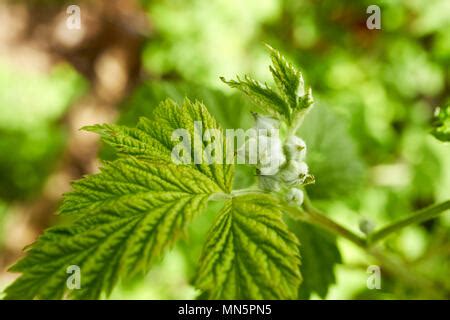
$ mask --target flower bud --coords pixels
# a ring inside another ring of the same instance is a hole
[[[305,180],[308,175],[308,167],[306,163],[293,160],[292,159],[282,171],[281,173],[281,177],[284,182],[289,185],[296,185],[304,183]]]
[[[303,191],[297,188],[294,188],[290,189],[286,196],[286,201],[287,199],[288,203],[298,205],[298,206],[302,205],[302,204],[304,200],[304,195]]]
[[[259,135],[264,135],[271,136],[275,133],[273,132],[278,130],[280,126],[280,122],[277,120],[271,117],[266,116],[262,116],[256,113],[253,113],[253,117],[254,116],[256,121],[255,123],[255,127],[254,127],[257,131],[258,136]]]
[[[359,229],[365,234],[369,234],[375,229],[375,225],[373,221],[369,220],[370,219],[363,218],[359,223]]]
[[[258,136],[258,166],[261,175],[273,175],[277,173],[279,169],[285,162],[285,157],[282,148],[281,140],[277,137]]]
[[[276,164],[271,164],[263,167],[259,167],[258,169],[261,176],[273,176],[277,174],[279,170],[279,166]]]
[[[291,160],[302,161],[305,159],[307,150],[305,141],[302,139],[296,136],[291,136],[289,137],[288,137],[285,143],[285,149],[287,157],[287,158]]]

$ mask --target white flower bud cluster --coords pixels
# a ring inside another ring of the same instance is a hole
[[[256,122],[255,127],[257,131],[257,136],[248,140],[249,147],[254,149],[257,144],[257,171],[260,187],[264,190],[276,192],[284,191],[286,195],[286,200],[293,205],[302,205],[304,198],[303,192],[299,187],[314,182],[313,176],[309,174],[309,168],[305,161],[307,149],[305,142],[300,138],[294,135],[288,136],[283,142],[280,138],[278,132],[280,125],[279,121],[270,117],[254,114]]]

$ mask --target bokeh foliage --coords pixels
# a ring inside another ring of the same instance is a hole
[[[139,117],[149,115],[159,102],[168,97],[180,102],[186,97],[201,100],[225,128],[247,128],[251,126],[250,110],[253,106],[243,95],[233,92],[219,80],[219,75],[229,79],[238,74],[248,73],[260,80],[270,82],[267,53],[263,43],[268,43],[282,52],[302,70],[307,84],[311,86],[317,103],[300,132],[309,145],[308,161],[317,183],[308,189],[312,198],[336,219],[356,230],[359,221],[364,217],[381,226],[411,211],[450,197],[450,146],[431,137],[434,107],[449,105],[450,23],[450,2],[445,0],[381,1],[382,30],[366,29],[366,9],[373,1],[332,1],[260,0],[256,1],[146,0],[141,2],[154,31],[145,44],[141,59],[147,76],[121,105],[118,124],[135,125]],[[5,204],[0,206],[0,218],[10,202],[38,196],[40,188],[60,156],[65,142],[64,128],[59,121],[84,88],[82,77],[68,66],[59,66],[49,74],[30,74],[1,63],[0,69],[0,198]],[[450,222],[447,215],[439,219],[406,230],[387,240],[386,248],[406,264],[409,272],[430,278],[433,286],[424,290],[387,274],[383,281],[383,293],[371,292],[365,288],[365,267],[372,261],[349,246],[305,225],[294,226],[304,250],[303,271],[320,269],[331,271],[327,277],[305,279],[300,297],[365,298],[406,298],[449,297],[450,283],[447,274],[450,268],[449,235]],[[114,298],[140,297],[169,298],[196,297],[189,283],[201,251],[201,240],[214,217],[212,208],[191,226],[189,235],[145,282],[133,282],[113,293]],[[245,166],[238,168],[236,187],[247,187],[255,183],[254,172]],[[100,156],[106,160],[115,156],[106,146]],[[173,276],[163,280],[165,268],[172,268]],[[364,266],[351,270],[348,265]]]
[[[23,199],[39,192],[39,189],[60,155],[64,144],[64,130],[59,124],[71,103],[82,94],[85,86],[84,80],[69,65],[60,65],[55,67],[50,74],[35,72],[29,72],[4,64],[0,64],[0,150],[3,150],[0,154],[0,197],[8,200]]]

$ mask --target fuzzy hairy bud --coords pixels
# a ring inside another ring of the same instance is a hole
[[[284,167],[281,173],[281,179],[288,185],[298,185],[304,183],[309,171],[308,165],[304,162],[292,160],[290,160],[285,168]]]
[[[297,188],[291,188],[287,194],[286,197],[286,201],[287,199],[288,203],[297,205],[299,206],[303,204],[304,199],[304,195],[303,191]]]

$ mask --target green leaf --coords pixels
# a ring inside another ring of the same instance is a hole
[[[277,118],[285,117],[290,120],[290,110],[287,104],[279,94],[267,86],[266,84],[264,85],[257,81],[247,76],[246,75],[242,81],[238,76],[237,81],[233,80],[227,81],[222,77],[221,80],[232,88],[236,88],[246,94],[259,108],[263,112],[273,116]]]
[[[287,227],[281,218],[281,213],[274,198],[268,195],[245,195],[247,196],[236,197],[226,202],[209,233],[203,252],[196,282],[196,286],[205,292],[208,297],[214,299],[295,299],[301,280],[301,275],[299,270],[300,260],[298,249],[298,242],[295,236],[288,231]]]
[[[304,279],[299,289],[299,299],[308,299],[314,293],[318,294],[322,299],[326,298],[329,286],[336,282],[334,268],[337,264],[341,263],[341,256],[336,244],[336,239],[330,234],[314,226],[290,219],[289,224],[290,229],[296,234],[301,244],[300,248],[302,253],[302,264],[300,269]]]
[[[338,116],[331,109],[323,106],[311,110],[308,115],[308,121],[304,122],[299,131],[299,135],[304,139],[308,147],[307,162],[315,178],[315,184],[311,185],[307,187],[308,193],[312,198],[321,199],[335,198],[347,195],[361,187],[364,177],[364,164],[357,152],[356,145],[348,132],[344,119]]]
[[[73,191],[66,195],[60,210],[62,214],[69,214],[75,217],[75,221],[66,226],[53,228],[46,232],[27,251],[27,255],[10,269],[23,274],[6,291],[6,299],[30,299],[34,298],[57,299],[67,295],[74,298],[91,299],[98,298],[103,291],[109,294],[118,280],[147,272],[154,259],[159,257],[184,231],[189,221],[197,214],[205,209],[208,200],[213,194],[226,192],[232,187],[232,165],[175,165],[170,158],[172,142],[170,136],[174,128],[185,128],[191,131],[194,121],[200,121],[204,128],[219,128],[203,105],[186,101],[182,108],[171,101],[165,102],[155,109],[153,122],[143,118],[136,128],[104,125],[87,128],[101,134],[106,141],[116,147],[122,158],[106,163],[99,174],[89,176],[73,184]],[[81,268],[81,290],[68,290],[66,286],[67,268],[73,264]]]
[[[272,64],[269,68],[276,84],[278,90],[276,91],[271,88],[266,84],[262,84],[246,75],[242,81],[239,77],[235,80],[227,81],[222,77],[221,80],[233,88],[236,88],[243,92],[251,98],[256,105],[258,105],[262,112],[279,119],[284,117],[288,123],[300,123],[307,109],[314,104],[310,88],[305,92],[303,80],[301,73],[281,55],[278,51],[267,45],[271,53]]]
[[[61,211],[65,213],[72,213],[81,218],[68,226],[52,228],[41,236],[37,242],[27,249],[27,256],[12,267],[11,271],[24,273],[6,291],[6,299],[29,299],[33,298],[52,299],[60,299],[66,293],[75,298],[90,299],[98,298],[104,290],[108,295],[119,278],[124,278],[148,271],[151,262],[162,254],[183,232],[188,222],[198,213],[204,209],[211,194],[221,191],[219,187],[201,173],[191,167],[169,164],[161,164],[131,158],[117,160],[106,165],[99,174],[90,176],[74,184],[74,191],[66,195]],[[81,290],[66,290],[67,269],[71,265],[78,265],[81,270]]]
[[[450,105],[447,106],[443,108],[437,108],[436,112],[436,116],[433,124],[434,128],[431,133],[439,140],[444,141],[450,141]]]
[[[270,66],[270,70],[272,74],[276,84],[279,90],[282,94],[285,100],[289,105],[292,110],[296,110],[297,106],[298,95],[299,89],[303,89],[303,82],[301,74],[295,67],[291,64],[276,50],[270,46],[266,45],[271,53],[272,66]]]
[[[204,105],[199,102],[192,102],[186,99],[181,107],[172,100],[167,99],[158,106],[153,112],[151,118],[141,118],[139,122],[135,128],[108,124],[85,127],[85,130],[96,132],[102,136],[103,141],[114,147],[118,152],[119,156],[133,156],[154,161],[172,162],[171,154],[173,149],[180,142],[172,138],[172,133],[178,129],[186,129],[189,133],[192,165],[220,186],[226,193],[231,190],[234,166],[226,163],[226,144],[222,143],[222,164],[213,164],[205,153],[208,143],[202,138],[207,129],[219,129],[223,139],[223,131],[217,122],[209,113]],[[194,130],[195,122],[201,122],[202,129]],[[194,148],[195,141],[201,145],[201,150]],[[202,161],[199,165],[194,163],[195,156]]]

